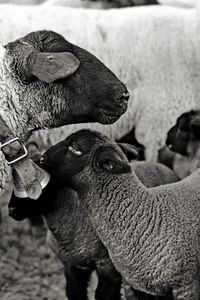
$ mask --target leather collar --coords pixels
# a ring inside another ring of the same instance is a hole
[[[32,199],[38,199],[42,192],[42,187],[40,181],[41,177],[41,173],[43,170],[38,167],[36,171],[35,165],[27,156],[27,151],[24,145],[20,142],[18,138],[16,138],[1,116],[0,117],[0,137],[1,149],[4,154],[6,161],[13,167],[15,172],[20,179],[23,185],[28,197]]]

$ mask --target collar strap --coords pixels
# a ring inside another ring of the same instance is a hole
[[[42,192],[42,188],[38,176],[38,170],[37,173],[35,167],[32,162],[27,156],[27,151],[24,145],[20,142],[19,138],[14,136],[12,132],[0,115],[0,135],[1,149],[5,156],[6,161],[13,167],[21,180],[27,193],[28,197],[32,199],[38,199]]]
[[[9,165],[11,165],[15,163],[23,158],[27,156],[27,150],[24,145],[20,142],[19,138],[17,137],[18,138],[14,138],[10,140],[9,140],[1,145],[1,149],[4,154],[6,160]],[[13,153],[13,151],[11,151],[11,149],[14,144],[16,146],[14,147],[20,150],[16,153]]]

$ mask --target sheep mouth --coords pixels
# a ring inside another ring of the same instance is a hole
[[[126,110],[122,110],[117,112],[109,112],[105,110],[101,110],[101,111],[98,116],[102,124],[111,124],[117,121],[122,115],[123,114],[124,114]]]

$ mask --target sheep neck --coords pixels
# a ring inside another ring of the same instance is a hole
[[[125,174],[120,176],[113,176],[99,179],[95,186],[94,181],[84,194],[79,194],[80,198],[83,197],[82,201],[85,205],[89,217],[98,235],[108,250],[111,258],[116,268],[132,286],[136,289],[143,291],[161,294],[167,292],[158,286],[158,291],[154,290],[154,285],[151,279],[155,277],[149,275],[155,273],[157,266],[154,262],[154,257],[160,246],[158,242],[161,234],[164,246],[169,244],[169,236],[161,228],[162,216],[162,207],[159,203],[166,200],[160,199],[153,193],[143,186],[135,174]],[[148,254],[153,252],[153,256]]]
[[[90,183],[90,188],[85,192],[83,202],[87,203],[86,209],[92,223],[100,238],[105,245],[109,252],[110,257],[116,268],[122,275],[130,285],[136,289],[157,295],[161,295],[167,293],[170,286],[172,277],[176,276],[178,280],[182,280],[182,274],[177,274],[176,267],[171,269],[171,261],[181,261],[188,258],[186,253],[192,251],[194,243],[196,246],[196,236],[193,232],[198,230],[200,201],[199,196],[199,169],[191,175],[181,182],[149,189],[145,188],[140,182],[134,173],[120,176],[111,176],[104,179],[95,178],[95,182]],[[186,238],[194,236],[189,245],[186,241]],[[165,271],[168,267],[170,271],[167,275]]]
[[[10,65],[10,58],[6,56],[6,52],[5,48],[0,46],[0,110],[0,114],[9,128],[13,131],[12,132],[22,139],[23,141],[27,140],[33,131],[46,127],[54,127],[54,119],[53,110],[49,103],[45,100],[48,96],[49,91],[47,87],[42,88],[44,94],[41,94],[41,82],[34,82],[26,84],[15,74],[14,74]],[[52,99],[52,104],[59,102],[56,96],[54,97],[57,99]]]
[[[147,188],[139,181],[135,174],[126,175],[118,176],[113,180],[113,175],[109,181],[107,177],[105,183],[103,178],[103,185],[102,183],[103,189],[99,192],[100,198],[95,193],[99,190],[92,187],[90,191],[93,195],[86,196],[88,203],[89,212],[91,217],[91,221],[95,223],[95,227],[100,229],[98,234],[106,234],[112,231],[116,239],[123,239],[124,233],[129,231],[128,225],[131,223],[131,230],[132,234],[131,239],[136,253],[139,250],[141,245],[140,240],[142,237],[142,232],[146,232],[147,229],[152,221],[152,216],[154,208],[153,203],[153,199],[150,195]],[[108,240],[108,244],[113,242],[113,240]],[[119,228],[124,229],[122,232]],[[122,235],[119,234],[120,231]]]

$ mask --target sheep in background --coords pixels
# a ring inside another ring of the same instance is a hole
[[[0,48],[0,114],[6,124],[21,141],[26,141],[33,131],[46,127],[50,128],[71,123],[91,121],[96,122],[111,123],[117,120],[127,107],[128,94],[126,88],[109,69],[104,66],[97,58],[85,50],[78,47],[68,42],[60,35],[54,32],[48,31],[38,31],[29,34]],[[0,194],[5,189],[6,185],[10,179],[10,170],[1,151],[0,173],[1,177]]]
[[[200,170],[196,171],[185,179],[179,182],[152,188],[146,188],[133,172],[127,159],[116,143],[96,131],[82,130],[71,135],[63,142],[49,149],[44,156],[43,165],[53,176],[57,176],[58,167],[59,171],[58,180],[67,186],[76,190],[84,207],[84,211],[88,216],[98,235],[108,250],[111,259],[114,265],[128,283],[135,289],[156,296],[173,295],[174,299],[190,300],[198,300],[200,296],[200,280],[199,276],[200,266],[200,261],[199,257],[200,245],[199,235],[200,229]]]
[[[75,7],[79,8],[80,7],[98,9],[102,9],[114,7],[123,7],[128,6],[141,5],[158,4],[157,0],[95,0],[97,1],[91,0],[41,0],[0,0],[0,4],[3,3],[26,5],[34,5],[38,4],[47,3],[53,5],[60,5],[70,7]]]
[[[200,166],[200,110],[195,111],[190,111],[183,114],[178,118],[176,124],[169,130],[166,141],[167,145],[171,151],[175,152],[175,156],[173,166],[173,168],[180,178],[184,178],[190,174]]]
[[[99,1],[81,0],[47,0],[43,3],[48,5],[63,6],[67,7],[82,8],[80,7],[84,8],[97,9],[103,9],[108,7],[106,6],[111,6],[105,1]]]
[[[157,161],[158,150],[165,144],[167,131],[171,128],[180,114],[186,111],[200,107],[199,95],[199,64],[200,60],[199,49],[200,44],[198,36],[200,31],[200,10],[198,6],[194,9],[183,9],[160,5],[106,10],[96,10],[78,9],[59,7],[45,4],[38,6],[27,6],[1,5],[0,13],[1,27],[5,29],[0,32],[0,42],[5,42],[30,30],[45,28],[56,30],[73,42],[89,50],[106,63],[119,78],[125,82],[131,93],[128,111],[120,120],[111,126],[92,125],[92,128],[103,132],[113,139],[119,139],[135,127],[136,140],[145,147],[145,156],[147,160]],[[41,133],[45,146],[50,145],[62,140],[64,136],[81,128],[81,125]],[[86,127],[91,128],[91,123]]]
[[[160,4],[173,6],[185,8],[191,8],[195,7],[196,4],[198,0],[158,0]]]
[[[121,139],[116,140],[117,143],[127,143],[136,147],[137,147],[138,151],[138,160],[143,160],[145,159],[144,154],[144,147],[140,144],[138,142],[135,137],[135,129],[133,128],[132,130],[120,138]],[[128,156],[127,158],[130,160]]]
[[[84,205],[82,208],[82,202],[80,202],[76,192],[63,186],[52,177],[50,182],[44,190],[42,196],[36,201],[26,198],[18,198],[13,194],[9,203],[9,215],[18,221],[28,217],[32,218],[42,214],[49,229],[47,239],[50,247],[57,255],[61,260],[64,266],[67,285],[66,292],[68,299],[87,299],[87,289],[90,276],[92,271],[96,268],[98,277],[98,282],[95,299],[120,299],[121,280],[121,276],[115,269],[110,259],[106,249],[96,234],[87,216],[84,212]],[[138,162],[133,162],[131,166],[145,186],[150,187],[173,182],[178,181],[178,177],[168,168],[158,163]],[[30,143],[26,146],[29,151],[29,157],[38,162],[41,155],[36,144]],[[118,144],[124,153],[132,159],[137,158],[137,153],[135,149],[126,144]],[[137,293],[133,291],[125,284],[125,294],[128,289],[130,293],[127,299],[133,299],[134,293],[137,298]],[[144,299],[149,299],[148,295],[139,295]],[[59,167],[56,172],[59,173]]]

